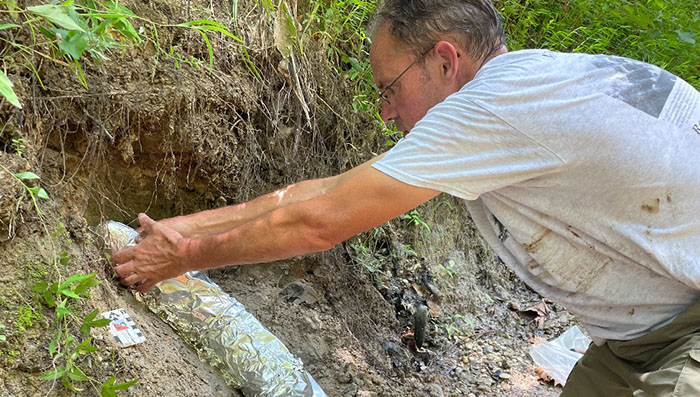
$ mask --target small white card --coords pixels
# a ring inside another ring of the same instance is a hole
[[[101,317],[111,320],[109,327],[112,335],[120,347],[127,347],[144,342],[146,339],[142,332],[137,327],[131,317],[126,311],[125,309],[117,309],[108,312],[102,313]]]

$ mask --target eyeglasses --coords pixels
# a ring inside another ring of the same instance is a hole
[[[416,59],[382,90],[378,94],[380,104],[385,101],[388,105],[391,103],[389,99],[386,95],[386,93],[409,69],[415,65],[426,55],[435,47],[433,45],[418,56],[417,55]]]

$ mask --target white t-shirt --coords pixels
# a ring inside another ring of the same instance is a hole
[[[566,54],[540,50],[529,50],[505,53],[489,61],[465,87],[431,109],[407,136],[372,166],[407,184],[440,190],[467,200],[472,217],[489,244],[507,265],[533,289],[566,307],[579,317],[594,340],[635,338],[664,325],[700,296],[700,93],[683,80],[655,66],[625,58],[600,55]]]

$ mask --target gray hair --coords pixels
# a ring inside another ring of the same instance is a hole
[[[501,19],[497,11],[490,0],[384,0],[376,12],[369,29],[370,37],[374,37],[378,29],[383,26],[388,26],[390,33],[399,41],[405,44],[407,49],[417,54],[421,53],[437,42],[443,39],[445,34],[456,34],[456,38],[474,60],[483,60],[504,45],[506,40]]]

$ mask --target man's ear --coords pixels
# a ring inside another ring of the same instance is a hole
[[[459,72],[459,63],[461,55],[456,47],[448,41],[438,41],[434,47],[434,51],[440,62],[440,76],[450,81],[458,78],[457,77]]]

